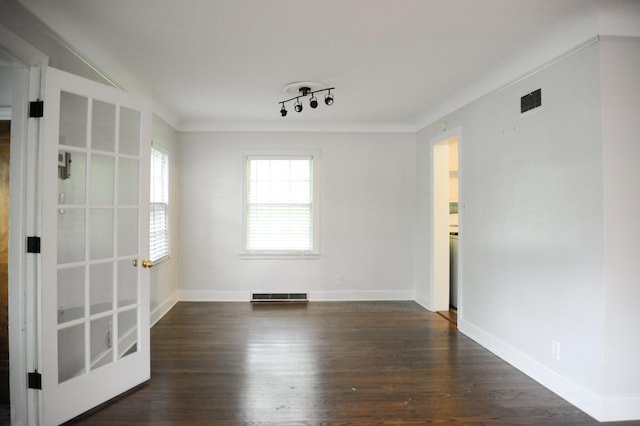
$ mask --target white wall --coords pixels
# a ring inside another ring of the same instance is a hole
[[[10,66],[3,66],[1,60],[2,58],[0,56],[0,109],[6,108],[10,108],[12,103],[12,87],[11,83],[12,69]],[[1,118],[1,115],[0,119],[5,119],[7,118]]]
[[[606,289],[603,297],[605,304],[604,342],[605,372],[603,392],[607,398],[605,407],[614,409],[616,399],[634,397],[640,407],[640,331],[640,310],[638,306],[640,299],[640,264],[637,257],[640,252],[640,223],[638,214],[640,203],[640,38],[614,39],[605,38],[601,43],[602,123],[604,178],[604,260]]]
[[[615,225],[631,230],[633,237],[640,235],[640,228],[631,218],[639,206],[637,161],[638,119],[638,50],[604,50],[598,42],[508,87],[485,96],[424,129],[418,136],[418,179],[428,181],[432,142],[441,131],[444,121],[449,128],[461,126],[460,146],[460,287],[463,303],[459,324],[460,330],[598,419],[639,418],[640,384],[637,362],[640,352],[636,328],[640,322],[636,307],[638,298],[637,267],[631,266],[640,244],[622,233],[610,240],[604,228]],[[419,188],[418,217],[426,219],[419,227],[423,240],[417,243],[417,257],[428,256],[431,210],[429,186],[423,182]],[[520,117],[519,97],[541,87],[543,108]],[[428,270],[417,270],[417,294],[429,295],[430,286]],[[553,358],[552,342],[560,343],[560,360]],[[626,114],[616,113],[622,105],[634,107]],[[621,211],[617,203],[629,193]],[[635,54],[634,61],[622,59]]]
[[[169,175],[169,204],[170,258],[155,266],[151,269],[150,286],[150,301],[151,325],[155,324],[177,301],[178,263],[179,252],[177,248],[178,236],[178,192],[179,172],[177,162],[176,144],[178,136],[174,129],[154,113],[152,125],[152,133],[153,143],[168,153],[170,166]]]
[[[414,299],[413,275],[415,191],[415,135],[403,134],[265,133],[190,133],[181,135],[178,147],[180,175],[179,189],[180,227],[178,250],[180,254],[179,273],[179,298],[190,300],[249,300],[251,292],[308,292],[312,300]],[[321,150],[320,169],[321,226],[320,230],[321,258],[313,260],[246,260],[239,257],[242,244],[243,153],[248,149],[263,149],[309,148]],[[336,275],[343,275],[342,285],[336,285]]]

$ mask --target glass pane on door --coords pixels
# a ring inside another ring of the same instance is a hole
[[[114,158],[109,156],[99,155],[93,155],[90,156],[91,160],[90,166],[91,168],[91,175],[89,191],[90,200],[91,204],[96,205],[113,204],[114,196],[114,189],[113,180],[115,171],[114,162]]]
[[[64,264],[81,261],[85,260],[85,210],[74,208],[58,209],[58,239],[57,243],[58,249],[58,264]]]
[[[119,358],[132,354],[137,352],[138,332],[138,309],[134,308],[120,313],[118,317],[118,331],[119,353]]]
[[[138,352],[139,338],[139,245],[140,113],[134,110],[68,93],[61,92],[58,156],[57,212],[57,259],[58,379],[60,383],[88,374],[94,370],[115,363],[124,356]]]
[[[109,258],[113,258],[113,209],[89,209],[89,215],[90,259],[95,260]]]
[[[92,371],[102,366],[109,364],[113,361],[112,342],[112,331],[113,323],[112,316],[108,316],[91,321],[90,331],[91,341],[91,360],[90,367]]]
[[[135,159],[121,158],[119,162],[118,190],[119,196],[118,201],[120,205],[137,205],[139,201],[138,194],[138,187],[137,183],[139,179],[139,160]]]
[[[60,145],[83,147],[87,147],[87,131],[88,101],[86,97],[80,96],[62,91],[60,99],[60,120],[59,141]]]
[[[60,209],[64,209],[63,205],[85,204],[86,178],[86,154],[79,152],[61,149],[58,153],[58,202]]]
[[[85,313],[85,266],[73,267],[59,269],[57,275],[58,286],[57,290],[58,304],[58,322],[59,324],[75,320],[83,317]]]
[[[137,245],[138,231],[138,209],[130,208],[119,208],[117,213],[118,217],[117,227],[118,229],[118,256],[131,256],[136,254],[138,249]]]
[[[67,328],[58,330],[58,381],[61,383],[73,378],[84,373],[85,369],[85,332],[84,323]]]
[[[115,152],[116,109],[115,105],[95,100],[93,101],[92,120],[92,149]]]
[[[108,311],[113,309],[113,290],[114,286],[113,281],[113,262],[106,262],[104,263],[98,263],[90,266],[90,314],[93,315]]]

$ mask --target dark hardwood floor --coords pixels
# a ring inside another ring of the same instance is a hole
[[[460,333],[451,323],[439,315],[426,311],[414,302],[362,302],[290,304],[208,303],[182,303],[176,305],[152,330],[152,379],[145,385],[75,423],[91,425],[188,425],[199,424],[222,425],[248,424],[281,425],[413,424],[438,423],[461,424],[528,424],[589,425],[597,422]]]

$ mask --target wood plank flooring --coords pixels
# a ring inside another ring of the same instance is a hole
[[[307,304],[192,303],[180,302],[152,330],[152,379],[145,385],[75,423],[90,425],[226,425],[245,424],[268,425],[344,425],[449,423],[454,424],[532,424],[585,425],[598,423],[590,417],[504,362],[462,334],[448,321],[439,315],[426,311],[414,302],[312,302]]]

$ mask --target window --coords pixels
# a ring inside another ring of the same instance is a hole
[[[155,264],[169,257],[168,205],[169,181],[168,177],[169,171],[169,158],[167,154],[154,146],[151,150],[151,176],[150,199],[150,258]]]
[[[303,255],[317,254],[317,198],[314,194],[315,181],[314,176],[317,172],[312,155],[298,156],[267,156],[251,155],[247,157],[246,213],[246,254]]]

